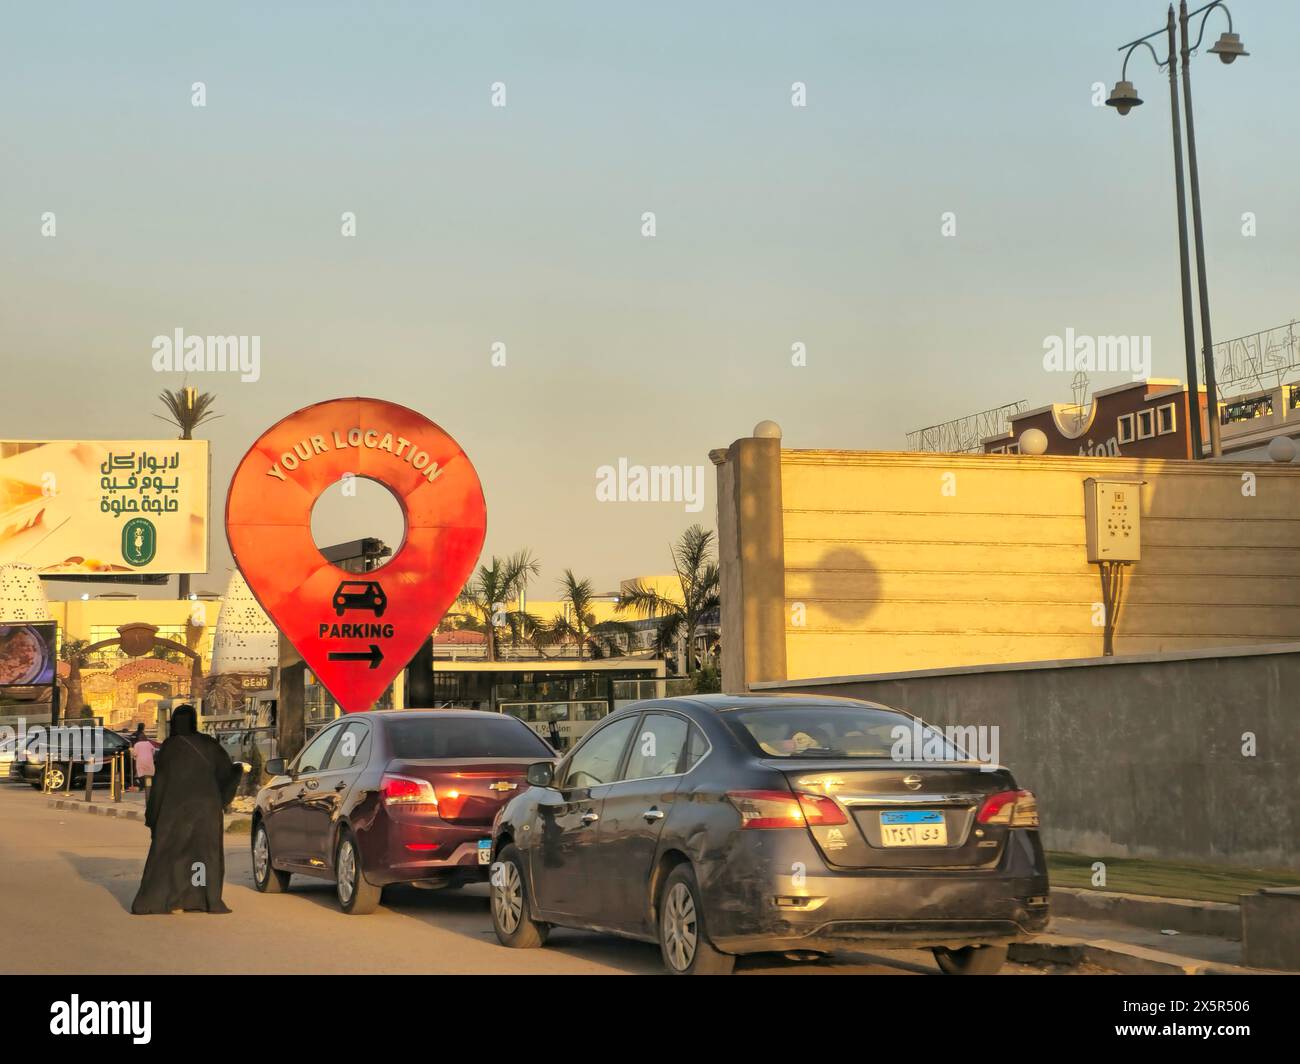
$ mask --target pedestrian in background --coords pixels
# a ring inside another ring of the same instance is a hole
[[[149,790],[155,773],[154,744],[145,734],[145,725],[140,721],[131,740],[131,755],[133,760],[135,776],[142,789]]]

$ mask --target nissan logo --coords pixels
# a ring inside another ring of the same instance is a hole
[[[922,785],[922,778],[916,775],[910,775],[903,778],[902,782],[909,790],[919,790]]]

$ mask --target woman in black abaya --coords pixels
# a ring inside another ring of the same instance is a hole
[[[145,821],[153,836],[140,887],[130,911],[135,914],[165,914],[179,910],[230,913],[222,898],[224,871],[224,832],[223,809],[233,799],[243,770],[232,761],[214,738],[197,732],[197,716],[193,706],[181,705],[172,713],[170,734],[156,755],[154,781],[147,800]]]

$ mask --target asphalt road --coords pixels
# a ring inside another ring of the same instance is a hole
[[[542,950],[508,950],[498,945],[491,929],[485,885],[457,891],[390,890],[382,907],[371,915],[350,918],[337,910],[332,883],[295,876],[288,895],[260,895],[252,885],[247,834],[228,835],[225,898],[233,913],[134,917],[129,912],[146,856],[149,835],[142,823],[48,808],[45,798],[27,788],[0,782],[0,916],[5,923],[0,949],[0,972],[6,973],[461,974],[651,974],[663,971],[654,945],[558,928]],[[737,974],[939,974],[928,952],[901,951],[881,956],[850,956],[814,963],[787,962],[777,957],[741,958]],[[1009,964],[1007,974],[1039,974],[1035,968]]]

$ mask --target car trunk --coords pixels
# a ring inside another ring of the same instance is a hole
[[[793,791],[832,795],[846,811],[849,823],[838,825],[812,825],[809,829],[828,862],[839,867],[888,869],[973,868],[996,866],[1010,830],[1004,826],[975,823],[979,807],[986,796],[1015,787],[1008,771],[970,763],[831,761],[820,759],[771,759],[764,763],[784,774]]]
[[[389,762],[387,773],[425,780],[432,784],[438,799],[439,817],[449,823],[467,826],[490,826],[499,807],[527,786],[526,775],[529,765],[543,759],[536,757],[522,759],[515,757],[478,757],[450,759],[395,759]]]

